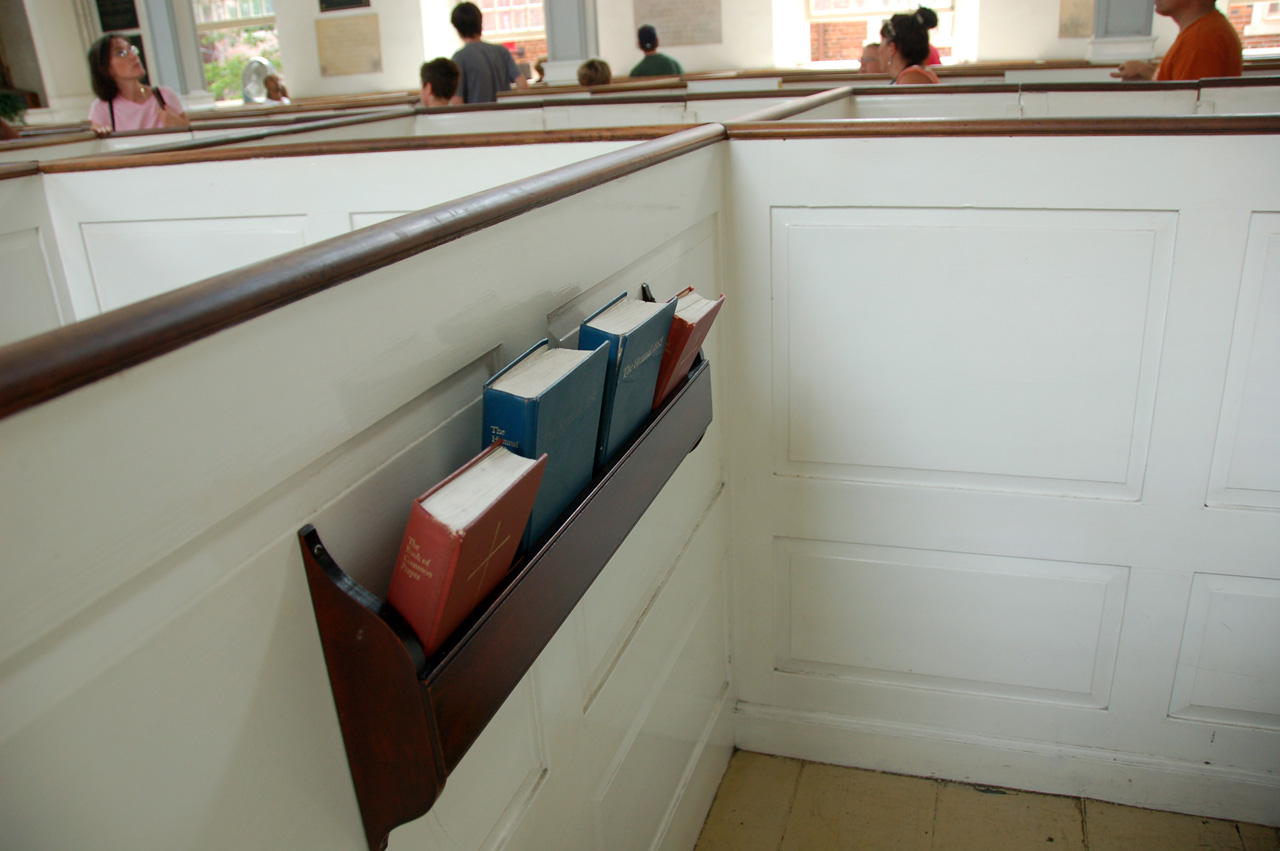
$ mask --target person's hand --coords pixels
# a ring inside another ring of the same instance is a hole
[[[1125,81],[1148,81],[1153,79],[1157,69],[1157,65],[1139,60],[1130,60],[1121,64],[1110,76]]]
[[[108,135],[112,132],[111,128],[103,125],[100,125],[95,122],[90,122],[90,129],[100,138]]]
[[[170,110],[167,105],[159,110],[159,114],[164,127],[184,127],[189,126],[190,122],[187,116],[182,113]]]

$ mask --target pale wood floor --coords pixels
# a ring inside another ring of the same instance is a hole
[[[738,751],[724,776],[695,851],[878,851],[895,848],[910,851],[1004,851],[1008,849],[1051,849],[1065,851],[1280,851],[1277,828],[1140,809],[1086,799],[1048,795],[873,772]]]

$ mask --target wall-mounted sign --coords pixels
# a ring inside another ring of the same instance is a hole
[[[320,9],[321,13],[338,10],[366,7],[371,5],[370,0],[319,0]]]
[[[1093,36],[1094,16],[1094,0],[1060,0],[1060,15],[1059,38],[1087,38]]]
[[[368,73],[380,73],[382,69],[378,14],[368,14],[315,20],[320,71],[323,77]]]
[[[139,20],[137,10],[133,0],[97,0],[96,4],[99,14],[99,19],[103,33],[139,29]]]
[[[721,0],[634,0],[635,27],[649,23],[657,29],[660,50],[665,46],[703,44],[718,44],[722,42],[721,27]]]

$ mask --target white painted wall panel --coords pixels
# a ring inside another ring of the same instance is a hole
[[[1170,716],[1205,722],[1248,725],[1280,730],[1280,655],[1275,651],[1280,645],[1280,580],[1204,574],[1195,575],[1170,706]],[[1271,749],[1275,757],[1280,757],[1280,748]]]
[[[411,113],[404,114],[406,110],[396,110],[400,115],[380,120],[342,126],[317,129],[268,137],[237,143],[237,147],[256,147],[266,145],[295,144],[385,138],[404,138],[413,135],[417,117]]]
[[[1136,498],[1140,494],[1167,296],[1175,217],[1159,213],[916,209],[807,210],[775,209],[773,216],[776,364],[776,417],[788,430],[778,435],[778,471],[787,474],[927,482]]]
[[[731,142],[726,332],[731,385],[728,478],[734,509],[734,651],[739,746],[893,771],[920,773],[1264,822],[1280,818],[1269,691],[1249,689],[1230,659],[1268,681],[1270,664],[1206,627],[1205,658],[1192,677],[1178,672],[1195,657],[1183,649],[1196,574],[1211,572],[1270,584],[1280,579],[1280,514],[1206,508],[1206,490],[1235,428],[1220,424],[1247,372],[1239,342],[1264,312],[1244,304],[1242,281],[1262,286],[1267,226],[1256,224],[1280,194],[1280,173],[1253,168],[1274,138],[1168,136],[1135,138],[860,138]],[[1259,647],[1274,647],[1272,598],[1250,583],[1221,600],[1229,625]],[[1251,444],[1252,469],[1265,472],[1280,451],[1275,440]],[[1171,709],[1175,678],[1201,684]],[[1247,723],[1223,723],[1227,711],[1255,713]],[[1191,159],[1213,165],[1193,172],[1178,167]],[[777,561],[793,545],[803,559]]]
[[[781,94],[776,98],[691,100],[686,103],[687,114],[685,120],[691,123],[723,123],[760,110],[773,107],[789,99]]]
[[[1127,576],[1125,568],[783,539],[777,543],[777,669],[817,677],[844,676],[906,686],[1106,707],[1118,643]]]
[[[1203,114],[1263,114],[1280,112],[1280,86],[1266,86],[1264,87],[1218,87],[1201,89],[1197,111]]]
[[[1239,300],[1208,500],[1213,505],[1280,509],[1280,454],[1275,451],[1280,430],[1280,213],[1258,213],[1253,216],[1246,249]]]
[[[450,134],[496,132],[539,131],[544,129],[542,109],[535,107],[530,109],[423,114],[416,117],[413,132],[417,136]]]
[[[40,179],[60,253],[55,269],[65,268],[70,316],[84,318],[138,298],[198,280],[218,269],[223,270],[353,230],[357,217],[365,226],[396,210],[417,210],[622,147],[630,143],[603,142],[521,147],[516,157],[506,148],[451,149],[195,164],[43,175]],[[218,241],[201,238],[205,232],[222,235]],[[164,191],[139,191],[154,184]]]
[[[1193,115],[1197,113],[1198,91],[1193,88],[1172,91],[1116,92],[1076,92],[1062,91],[1021,93],[1020,99],[1023,117],[1109,117],[1175,115]],[[1111,69],[1101,69],[1109,75]]]
[[[451,851],[498,848],[518,826],[523,815],[531,806],[548,770],[536,692],[536,674],[529,674],[521,683],[490,722],[458,768],[448,779],[440,798],[427,815],[392,831],[389,847],[421,847]]]
[[[53,284],[44,251],[40,232],[36,227],[23,230],[0,234],[0,266],[5,272],[0,281],[0,301],[4,306],[0,314],[0,346],[58,327],[61,323]]]
[[[112,310],[299,247],[307,243],[305,215],[82,223],[81,231],[99,307],[103,311]]]
[[[973,94],[925,93],[906,95],[860,95],[850,100],[851,113],[848,117],[866,119],[881,119],[923,117],[946,118],[1000,118],[1017,117],[1020,113],[1018,91]],[[791,120],[809,120],[811,113],[805,113]]]
[[[640,726],[617,757],[620,761],[602,789],[598,801],[600,825],[598,848],[645,850],[658,844],[662,837],[654,835],[648,813],[667,810],[706,729],[713,721],[728,683],[726,633],[721,602],[724,594],[723,575],[715,585],[705,590],[699,608],[687,624],[676,651],[652,699],[645,704]]]
[[[72,319],[73,314],[59,242],[59,236],[46,199],[41,174],[0,180],[0,251],[4,256],[0,284],[5,306],[4,314],[0,319],[0,345],[40,332],[50,330]]]

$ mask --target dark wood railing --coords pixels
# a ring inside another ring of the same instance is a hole
[[[104,168],[121,168],[129,164],[118,158],[147,158],[145,164],[196,161],[188,158],[152,159],[155,155],[222,148],[245,143],[280,139],[280,145],[255,147],[259,156],[301,156],[319,153],[354,153],[354,147],[302,147],[286,150],[287,137],[300,133],[394,120],[412,114],[445,114],[532,109],[554,106],[645,104],[788,98],[806,102],[794,114],[843,97],[901,97],[972,94],[1184,90],[1280,86],[1280,75],[1177,82],[1052,82],[953,84],[940,87],[865,85],[867,80],[878,78],[848,73],[808,73],[784,77],[789,82],[801,81],[815,87],[737,92],[674,92],[670,82],[648,94],[627,94],[635,88],[619,87],[606,98],[581,87],[560,87],[551,91],[576,91],[581,97],[530,98],[505,102],[433,108],[403,105],[377,108],[368,106],[368,99],[349,107],[345,115],[298,113],[287,116],[268,110],[258,110],[260,119],[223,115],[211,119],[193,119],[191,130],[228,130],[221,136],[144,146],[76,160],[64,160],[44,171],[88,170],[94,161]],[[411,150],[424,147],[484,146],[484,136],[502,140],[491,144],[524,144],[518,133],[493,134],[452,134],[438,137],[440,141],[370,141],[370,150]],[[32,149],[35,154],[42,146],[95,139],[87,130],[53,137],[33,137],[2,144],[5,150]],[[734,123],[783,119],[791,104],[781,104],[771,111],[735,119]],[[125,131],[118,136],[162,136],[188,133],[188,127],[165,130]],[[670,132],[669,128],[647,135],[637,128],[625,128],[623,138],[634,140]],[[595,141],[620,128],[593,128]],[[816,86],[823,81],[848,83],[837,88]],[[751,72],[738,75],[745,80],[767,72]],[[1008,67],[1050,67],[1010,63]],[[557,141],[586,140],[578,136]],[[1073,67],[1081,63],[1067,63],[1062,67]]]
[[[599,185],[724,140],[725,127],[712,124],[684,130],[628,148],[606,154],[345,234],[0,348],[0,417],[8,416],[298,300],[458,238]]]
[[[1164,117],[993,119],[840,119],[820,121],[728,123],[725,126],[730,140],[886,137],[1036,136],[1119,136],[1280,134],[1280,115],[1241,115],[1237,116],[1186,116]]]
[[[1040,136],[1235,134],[1274,134],[1280,132],[1280,115],[1152,117],[1148,118],[875,120],[778,121],[848,95],[848,89],[837,89],[747,116],[756,120],[711,124],[671,132],[669,127],[641,130],[571,131],[560,140],[639,138],[652,133],[666,134],[639,144],[340,236],[0,348],[0,417],[10,415],[292,302],[524,212],[722,140],[930,136]],[[317,143],[304,153],[333,153],[372,149],[366,141],[355,143]],[[0,178],[35,174],[35,163],[0,165]],[[263,147],[217,153],[218,158],[265,156]],[[195,152],[176,152],[149,162],[178,162]],[[73,170],[82,164],[46,163],[43,170]],[[548,141],[548,134],[516,134],[523,141]],[[414,139],[412,145],[450,144],[449,140]],[[101,160],[83,167],[117,167]],[[129,158],[128,165],[147,164],[147,159]]]
[[[340,140],[239,147],[218,145],[172,149],[164,152],[62,159],[33,164],[41,173],[61,173],[222,161],[458,148],[594,142],[634,142],[657,138],[687,129],[690,125],[650,125],[648,126],[538,131],[522,131]]]

